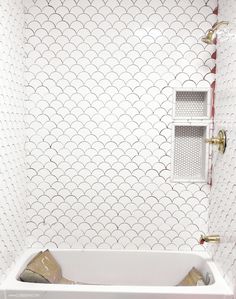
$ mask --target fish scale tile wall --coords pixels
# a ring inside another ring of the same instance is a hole
[[[172,111],[172,95],[174,87],[208,87],[215,80],[211,70],[216,65],[211,56],[216,47],[203,44],[200,39],[217,19],[213,13],[218,1],[188,0],[154,0],[92,0],[25,0],[26,22],[26,56],[27,106],[27,157],[29,182],[28,195],[28,221],[29,241],[31,246],[83,248],[140,249],[163,249],[178,250],[203,249],[198,244],[199,234],[207,230],[207,216],[209,185],[200,183],[170,183]]]
[[[217,88],[216,99],[215,133],[222,128],[227,131],[227,149],[223,156],[214,151],[213,187],[210,197],[210,213],[209,230],[213,233],[219,233],[222,237],[222,244],[211,246],[210,249],[216,262],[223,272],[226,279],[230,285],[234,288],[236,297],[236,205],[236,201],[235,197],[236,191],[235,179],[236,169],[236,99],[235,83],[236,77],[235,71],[236,65],[236,3],[232,0],[224,0],[219,2],[219,19],[229,21],[230,25],[219,33],[218,44],[217,73],[216,84]]]
[[[24,23],[24,9],[22,1],[15,0],[0,1],[0,105],[0,192],[1,196],[0,201],[0,234],[1,238],[0,247],[0,280],[3,278],[7,270],[14,261],[17,256],[21,254],[25,245],[26,229],[26,207],[25,203],[26,197],[26,169],[24,143],[25,143],[25,127],[24,116],[25,112],[24,105],[24,82],[23,78],[24,68],[24,37],[23,33]]]

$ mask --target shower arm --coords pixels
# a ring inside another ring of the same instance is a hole
[[[216,36],[217,31],[221,26],[225,26],[229,25],[229,22],[227,21],[219,21],[221,22],[216,22],[212,27],[212,28],[208,30],[206,34],[202,39],[203,42],[207,44],[214,44],[215,34]]]
[[[225,26],[229,25],[229,22],[227,21],[219,21],[221,22],[217,22],[213,25],[212,29],[209,30],[212,30],[214,32],[218,30],[220,27],[225,25]]]

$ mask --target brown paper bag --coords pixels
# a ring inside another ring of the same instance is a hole
[[[63,284],[75,284],[75,282],[62,277],[62,273],[61,268],[60,266],[52,255],[49,251],[50,250],[47,250],[43,252],[39,252],[28,264],[25,270],[21,273],[20,278],[21,281],[27,282],[40,283]]]
[[[190,286],[205,285],[203,276],[194,266],[188,273],[185,277],[177,286]]]

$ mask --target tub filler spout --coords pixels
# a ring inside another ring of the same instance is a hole
[[[220,236],[218,235],[201,235],[199,243],[202,245],[206,242],[209,243],[219,243],[220,241]]]

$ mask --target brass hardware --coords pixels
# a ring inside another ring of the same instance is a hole
[[[206,36],[203,37],[202,40],[204,43],[209,44],[214,44],[215,34],[218,29],[222,26],[229,25],[229,22],[227,21],[220,21],[222,22],[217,22],[213,25],[212,29],[211,29],[207,32]]]
[[[201,235],[199,243],[203,245],[205,242],[210,243],[219,243],[220,241],[220,236],[218,235],[209,235],[207,236]]]
[[[207,44],[213,44],[214,42],[214,33],[216,33],[212,30],[209,30],[206,35],[205,37],[202,37],[202,41]]]
[[[223,154],[225,152],[226,148],[226,132],[223,130],[221,130],[219,131],[217,136],[210,139],[206,139],[206,142],[214,145],[218,145],[218,150]]]

